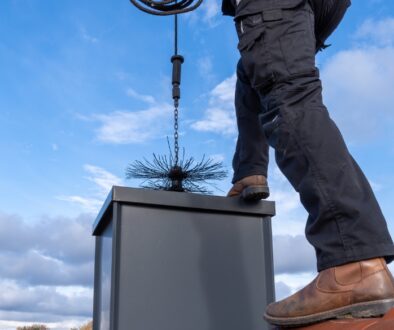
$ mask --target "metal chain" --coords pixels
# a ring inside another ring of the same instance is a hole
[[[178,121],[178,114],[179,98],[174,98],[174,146],[175,160],[175,164],[173,165],[177,166],[179,161],[179,137],[178,130],[179,126]],[[178,16],[179,15],[175,14],[174,19],[174,55],[178,55]],[[177,3],[177,0],[175,0],[175,3]]]
[[[177,166],[179,161],[179,141],[178,126],[179,128],[178,121],[178,101],[175,101],[174,104],[174,148],[175,160],[175,164],[173,165]]]

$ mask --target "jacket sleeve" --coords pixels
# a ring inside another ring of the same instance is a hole
[[[231,0],[222,0],[222,11],[223,15],[230,16],[235,16],[235,8]]]

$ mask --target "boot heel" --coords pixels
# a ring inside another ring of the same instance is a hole
[[[270,196],[269,195],[269,190],[268,186],[260,185],[257,185],[253,186],[249,186],[245,188],[242,192],[242,196],[244,200],[251,201],[255,201],[263,199],[265,199]]]
[[[354,310],[353,308],[351,312],[352,317],[357,318],[361,318],[376,317],[381,316],[385,314],[391,309],[394,307],[394,299],[387,299],[385,300],[379,301],[360,304],[358,306],[354,306]]]

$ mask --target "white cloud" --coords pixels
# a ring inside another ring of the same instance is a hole
[[[289,289],[291,294],[292,294],[301,289],[311,282],[318,274],[314,272],[304,272],[306,273],[288,274],[280,274],[275,276],[275,283],[282,283],[288,288],[280,288],[280,286],[276,287],[277,298],[281,299],[285,297],[280,295],[284,294],[286,297]]]
[[[85,166],[84,164],[84,169],[92,175],[86,178],[96,184],[101,191],[101,194],[105,197],[114,185],[119,186],[123,184],[123,180],[115,175],[97,166],[86,164]]]
[[[205,0],[202,5],[203,15],[203,21],[209,24],[213,25],[216,24],[214,20],[218,17],[220,12],[220,8],[219,4],[217,0]]]
[[[207,110],[205,114],[205,118],[192,124],[192,128],[198,131],[209,132],[214,132],[226,135],[231,135],[235,133],[234,124],[234,119],[229,112],[223,109],[215,107],[212,107]]]
[[[92,213],[96,213],[100,208],[103,202],[103,200],[101,199],[84,197],[76,195],[72,195],[70,196],[58,196],[56,197],[57,199],[62,201],[74,203],[78,205],[84,210],[87,212]]]
[[[93,278],[93,259],[89,263],[77,264],[71,264],[55,258],[49,257],[37,251],[30,250],[23,254],[23,259],[20,254],[7,253],[9,254],[0,255],[0,272],[4,278],[15,279],[21,283],[35,285],[48,285],[52,286],[59,285],[74,285],[78,284],[83,285],[91,285]]]
[[[383,188],[383,184],[379,183],[369,180],[369,182],[372,188],[375,193],[381,191]]]
[[[388,264],[388,267],[392,274],[394,274],[394,262],[390,262],[392,263]]]
[[[223,162],[225,159],[226,158],[224,154],[212,154],[214,155],[210,155],[209,158],[214,162]]]
[[[154,97],[150,95],[146,95],[137,93],[133,88],[128,88],[126,92],[127,95],[136,99],[144,102],[150,104],[155,104],[157,103]]]
[[[82,27],[80,29],[80,34],[81,36],[84,40],[94,44],[98,42],[99,42],[99,40],[98,38],[91,35],[87,32],[86,28]]]
[[[367,43],[376,47],[394,47],[394,18],[389,17],[381,20],[367,19],[360,27],[356,33],[355,36],[356,39],[362,42],[369,42]]]
[[[307,241],[304,235],[290,236],[292,235],[277,235],[273,237],[274,253],[274,258],[275,272],[277,275],[286,273],[290,274],[294,273],[311,272],[316,271],[316,259],[314,249]]]
[[[20,216],[6,214],[0,212],[0,250],[7,258],[11,258],[11,255],[19,255],[30,251],[34,251],[34,255],[39,255],[61,260],[73,264],[82,264],[91,261],[91,257],[93,249],[93,240],[90,235],[93,216],[83,215],[72,219],[64,217],[48,218],[43,218],[37,223],[29,225]],[[8,267],[8,264],[4,264],[0,267]],[[73,237],[72,241],[66,237]],[[19,239],[11,239],[15,237]]]
[[[305,237],[305,225],[307,217],[307,213],[300,202],[298,193],[295,191],[276,165],[272,161],[269,167],[269,175],[268,180],[271,193],[269,199],[274,200],[276,204],[276,216],[272,218],[273,238],[275,274],[291,273],[310,272],[316,270],[316,261],[314,249],[308,242]],[[270,155],[271,160],[274,157],[272,149]]]
[[[144,110],[129,112],[131,111],[116,111],[109,114],[98,114],[91,117],[95,120],[99,121],[101,125],[97,130],[97,139],[103,142],[117,144],[139,144],[153,139],[162,138],[171,127],[171,116],[173,108],[170,104],[165,103],[160,105],[154,105]]]
[[[198,131],[211,132],[226,135],[236,135],[236,123],[234,105],[234,96],[236,77],[234,73],[234,75],[226,79],[215,87],[209,95],[209,107],[205,110],[203,119],[197,121],[191,124],[192,128]]]
[[[31,286],[23,286],[12,280],[0,280],[0,310],[5,311],[13,311],[33,313],[50,314],[60,316],[76,316],[89,317],[92,313],[92,292],[91,290],[89,296],[80,295],[71,297],[58,292],[55,287]]]
[[[294,191],[286,189],[286,190],[274,186],[276,185],[272,185],[273,187],[271,194],[270,193],[270,198],[276,202],[278,209],[280,209],[282,213],[283,212],[289,212],[297,209],[301,206],[300,205],[299,195]]]
[[[203,56],[205,57],[201,57],[197,62],[199,73],[205,80],[209,80],[213,79],[214,75],[213,70],[213,65],[212,58],[209,56]]]
[[[274,235],[304,235],[306,219],[307,219],[307,213],[304,209],[299,199],[299,195],[293,188],[274,162],[270,162],[268,181],[270,189],[270,195],[269,199],[274,200],[276,204],[276,211],[277,215],[273,217],[272,226]],[[274,153],[272,149],[270,149],[270,159],[274,159]]]
[[[95,184],[93,196],[81,196],[77,195],[59,196],[55,197],[60,200],[77,204],[86,212],[93,213],[97,213],[102,205],[104,200],[113,186],[115,185],[119,186],[123,185],[123,180],[117,176],[111,173],[100,167],[88,164],[84,164],[84,170],[91,174],[86,179],[94,183]]]
[[[26,246],[30,246],[35,243],[35,238],[32,234],[30,226],[26,225],[21,218],[15,215],[4,214],[0,212],[0,252],[6,252],[10,251],[17,252],[22,252],[26,250]],[[15,234],[19,238],[18,240],[14,239],[9,239]]]
[[[56,329],[69,329],[82,324],[92,317],[93,283],[94,240],[91,234],[91,226],[93,218],[85,215],[74,218],[44,218],[33,224],[28,225],[26,221],[17,216],[0,213],[0,228],[6,228],[0,234],[0,320],[0,329],[35,323],[46,323]]]
[[[394,19],[390,18],[380,21],[367,20],[356,33],[357,44],[351,49],[337,53],[324,64],[322,71],[322,76],[325,100],[332,116],[349,142],[354,143],[362,143],[373,138],[380,138],[392,134],[392,125],[394,121],[394,114],[392,110],[394,99],[392,88],[394,81],[394,28]]]
[[[291,295],[291,288],[285,283],[281,281],[277,281],[276,283],[275,281],[275,293],[276,301],[280,300]]]
[[[219,24],[221,16],[221,9],[218,0],[204,0],[203,2],[197,11],[193,11],[186,14],[182,17],[187,23],[193,25],[193,26],[213,28]]]
[[[235,87],[236,81],[236,74],[233,74],[232,76],[226,79],[215,87],[211,93],[210,103],[213,104],[219,103],[226,107],[230,107],[233,108],[234,106]]]

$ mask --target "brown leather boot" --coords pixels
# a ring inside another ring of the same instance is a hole
[[[283,326],[296,326],[309,324],[328,319],[350,316],[355,317],[371,317],[383,315],[394,306],[394,280],[383,258],[375,258],[331,268],[321,271],[314,281],[301,290],[284,300],[268,305],[264,317],[270,323]]]
[[[244,178],[236,182],[230,190],[227,195],[228,197],[232,197],[240,195],[246,200],[258,200],[267,198],[269,195],[269,190],[266,177],[262,175],[253,175]]]

